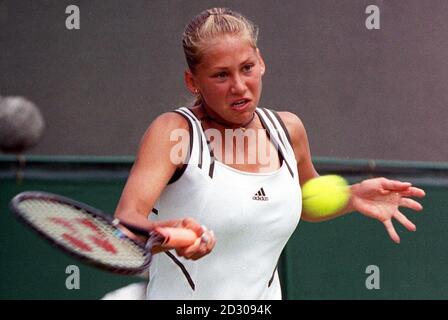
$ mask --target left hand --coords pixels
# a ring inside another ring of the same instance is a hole
[[[362,182],[351,186],[352,197],[350,201],[351,208],[361,213],[366,216],[379,220],[383,223],[390,237],[394,242],[399,243],[400,239],[392,223],[392,218],[394,218],[404,226],[408,231],[415,231],[416,227],[404,214],[399,211],[399,207],[405,207],[420,212],[423,208],[421,204],[414,200],[407,197],[417,197],[421,198],[425,196],[424,190],[414,187],[408,182],[404,182],[382,178],[363,180]]]

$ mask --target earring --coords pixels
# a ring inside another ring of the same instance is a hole
[[[199,90],[195,88],[194,91],[193,89],[194,94],[198,94],[199,92]]]

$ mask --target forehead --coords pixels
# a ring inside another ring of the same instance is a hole
[[[204,68],[227,67],[231,67],[235,64],[239,65],[241,63],[249,59],[257,58],[256,50],[251,46],[250,42],[242,37],[227,35],[218,38],[209,43],[202,53],[202,57],[200,65]]]

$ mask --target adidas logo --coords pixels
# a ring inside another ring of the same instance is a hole
[[[264,201],[268,201],[269,199],[269,197],[267,197],[264,191],[263,186],[253,197],[252,199],[255,200]]]

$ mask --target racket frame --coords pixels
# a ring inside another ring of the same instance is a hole
[[[15,215],[17,219],[26,225],[40,236],[48,241],[52,245],[60,249],[64,252],[88,265],[107,271],[118,274],[129,275],[138,275],[147,271],[152,259],[151,250],[147,250],[152,246],[149,244],[143,245],[130,238],[117,227],[117,219],[103,212],[98,209],[81,202],[59,195],[41,191],[26,191],[16,195],[9,203],[9,208]],[[22,201],[30,199],[41,199],[53,202],[60,203],[71,206],[79,210],[85,211],[89,215],[98,218],[115,229],[115,232],[119,232],[120,237],[132,242],[143,251],[144,263],[138,267],[117,267],[86,256],[75,251],[61,242],[59,242],[38,228],[26,218],[19,206]],[[147,232],[149,238],[147,242],[151,242],[151,234]],[[132,227],[130,229],[134,229],[138,230],[138,228]],[[141,228],[139,233],[144,232]]]

